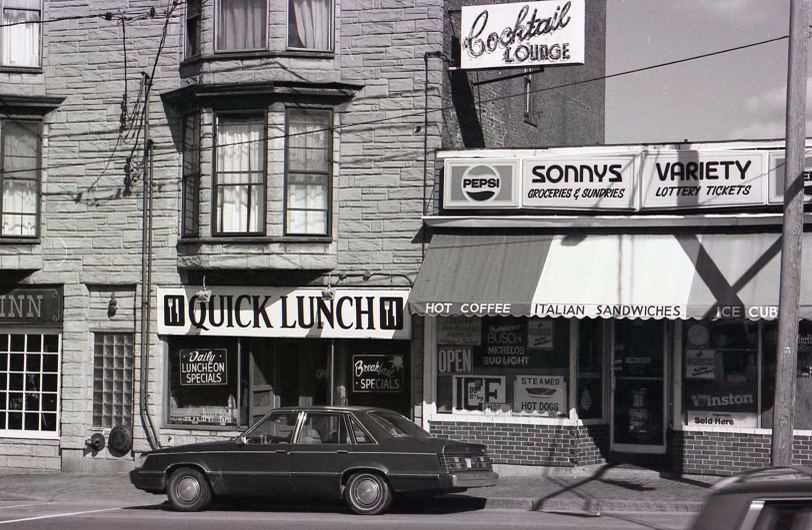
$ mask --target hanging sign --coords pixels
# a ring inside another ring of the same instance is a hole
[[[585,0],[548,0],[544,1],[472,6],[463,6],[461,16],[461,69],[503,68],[575,64],[583,64],[585,49]]]
[[[715,361],[716,351],[704,349],[688,349],[685,356],[686,378],[691,379],[700,379],[713,380],[715,377]]]

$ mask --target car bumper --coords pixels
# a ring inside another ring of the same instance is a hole
[[[478,471],[476,472],[469,472],[450,475],[453,488],[468,488],[494,486],[498,483],[499,474],[491,471]]]
[[[130,472],[130,479],[132,484],[138,489],[139,489],[151,492],[164,492],[166,489],[166,477],[164,473],[160,471],[151,472],[135,469]]]

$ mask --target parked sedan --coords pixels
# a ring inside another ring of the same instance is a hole
[[[752,470],[717,482],[713,487],[713,492],[706,500],[692,526],[692,530],[809,530],[812,526],[812,468],[800,466],[793,467],[772,467]]]
[[[313,495],[343,499],[352,511],[359,514],[380,514],[388,508],[394,495],[405,494],[428,495],[464,491],[468,488],[496,485],[498,479],[484,445],[435,438],[401,415],[386,409],[363,407],[307,407],[274,409],[241,435],[231,440],[184,445],[141,454],[130,477],[135,487],[153,493],[166,493],[173,507],[181,511],[198,511],[205,508],[213,496],[250,496],[276,494]]]

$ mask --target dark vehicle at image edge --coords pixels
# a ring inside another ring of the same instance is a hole
[[[153,493],[166,493],[173,508],[182,511],[200,511],[208,505],[213,496],[244,497],[286,495],[343,499],[352,511],[359,514],[381,514],[388,508],[395,494],[433,495],[464,491],[469,488],[495,485],[498,479],[484,445],[442,439],[432,436],[398,413],[386,409],[366,407],[291,407],[273,410],[237,437],[229,440],[192,444],[157,450],[140,455],[130,478],[135,487]]]
[[[812,530],[812,468],[804,466],[791,467],[770,467],[751,470],[723,479],[715,484],[691,526],[691,530]]]

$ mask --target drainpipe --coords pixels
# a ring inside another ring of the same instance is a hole
[[[141,331],[140,335],[141,349],[141,375],[140,414],[142,425],[151,449],[155,450],[161,447],[149,410],[149,371],[151,304],[152,227],[152,142],[149,136],[149,98],[151,79],[143,72],[145,89],[144,124],[144,146],[142,225],[142,267],[141,290]]]
[[[428,204],[428,190],[427,186],[428,180],[428,141],[427,137],[428,131],[428,96],[429,90],[428,69],[429,57],[444,57],[441,51],[430,51],[424,53],[424,107],[423,146],[424,150],[423,179],[423,200],[422,215],[426,216]],[[426,250],[426,243],[425,230],[423,230],[422,241],[422,257],[425,258]]]

